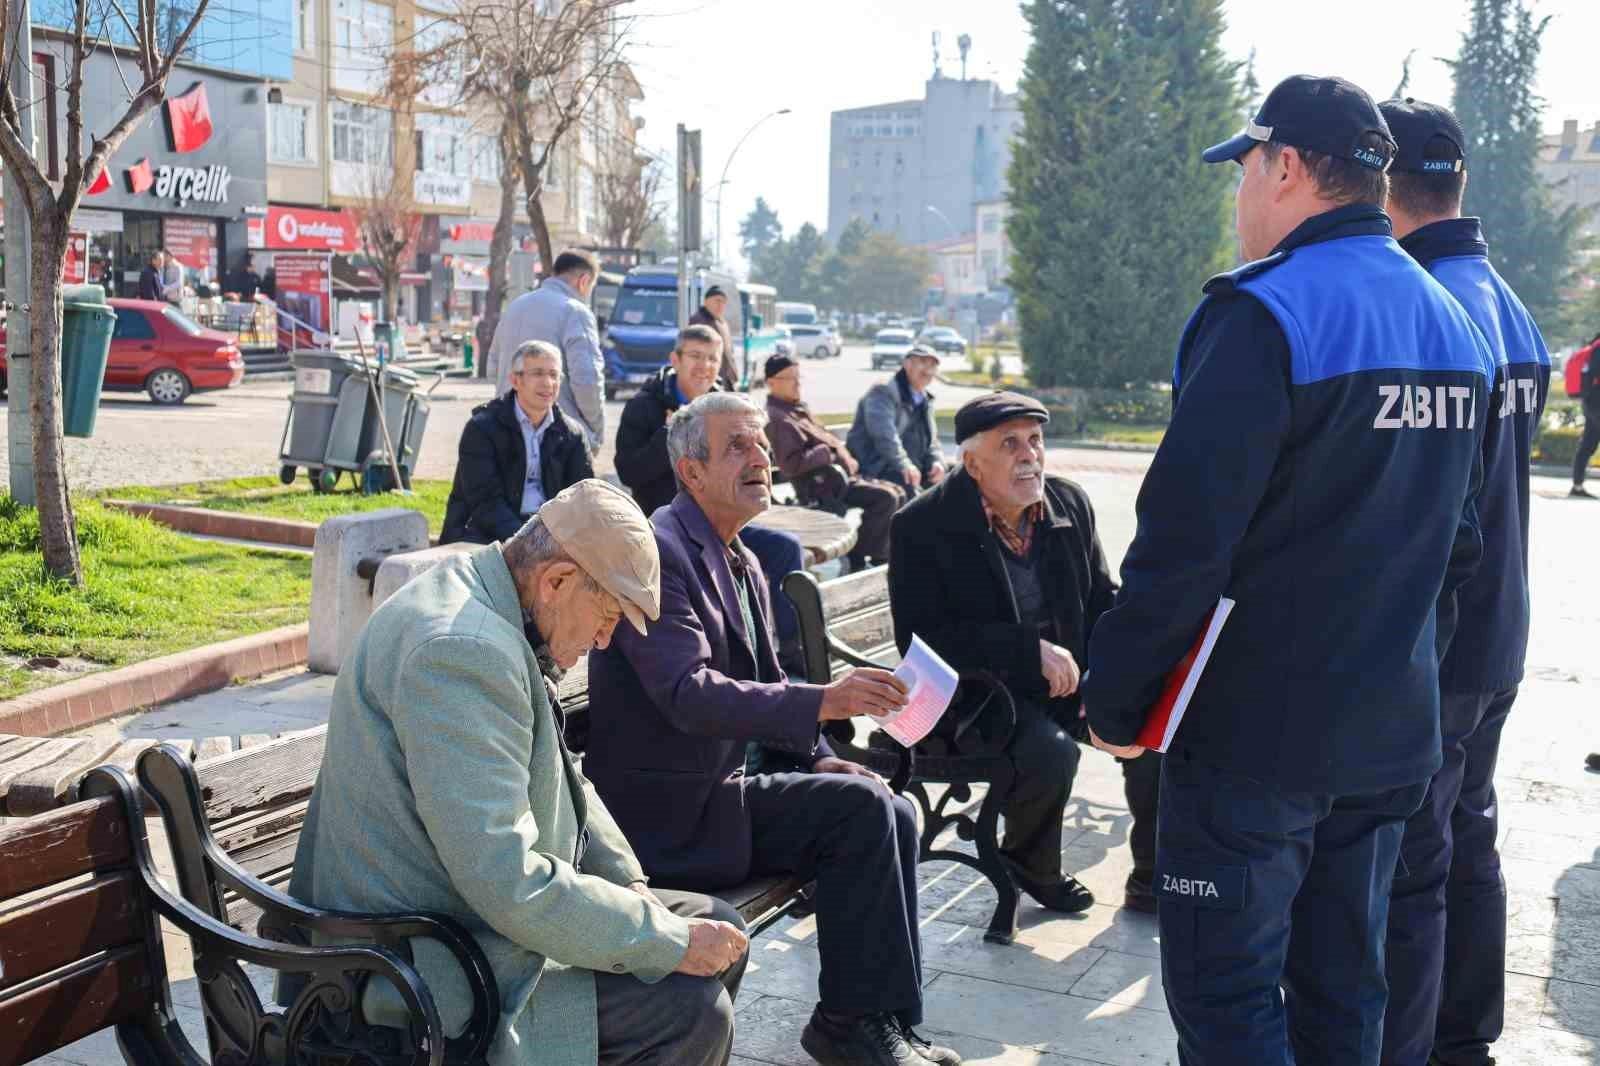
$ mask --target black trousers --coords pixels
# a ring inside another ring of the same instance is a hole
[[[1080,759],[1079,745],[1043,706],[1032,700],[1017,700],[1017,721],[1008,750],[1017,772],[1014,787],[1004,810],[1004,833],[1000,848],[1034,880],[1050,884],[1061,879],[1062,820]]]
[[[650,985],[631,975],[595,972],[599,1066],[724,1066],[730,1058],[733,1034],[733,1004],[748,961],[748,955],[718,977],[696,977],[674,973]],[[657,890],[656,895],[675,913],[684,917],[722,920],[743,928],[739,913],[727,902],[697,893]]]
[[[1584,398],[1583,407],[1585,418],[1584,428],[1574,460],[1573,481],[1575,485],[1584,485],[1588,464],[1600,444],[1600,394],[1592,394]]]
[[[888,482],[852,478],[842,499],[847,507],[859,507],[862,511],[862,519],[855,546],[848,556],[853,570],[866,567],[869,558],[876,563],[886,562],[889,554],[890,522],[906,497],[901,487]]]
[[[1156,828],[1161,772],[1161,754],[1151,749],[1135,759],[1119,761],[1124,778],[1125,797],[1132,819],[1128,841],[1134,864],[1133,873],[1147,882],[1154,871],[1156,851]]]
[[[823,1009],[836,1014],[894,1013],[904,1024],[917,1025],[923,1021],[917,891],[918,833],[914,806],[867,777],[843,774],[780,773],[753,776],[745,784],[745,803],[752,819],[753,875],[787,873],[815,879],[820,968],[819,997]]]

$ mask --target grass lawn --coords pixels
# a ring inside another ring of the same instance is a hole
[[[89,669],[117,666],[302,621],[309,615],[311,558],[234,547],[185,537],[146,520],[106,510],[95,500],[80,500],[75,507],[87,585],[79,590],[46,576],[41,563],[37,514],[0,495],[0,700],[58,683]],[[73,671],[28,669],[26,661],[37,656],[62,659]]]
[[[337,515],[397,507],[417,510],[424,514],[434,535],[440,531],[451,484],[443,480],[420,480],[413,482],[413,495],[385,494],[365,496],[352,489],[323,494],[314,493],[304,479],[285,487],[274,477],[267,476],[169,486],[134,486],[108,490],[100,494],[103,498],[183,505],[267,517],[293,519],[317,523]]]

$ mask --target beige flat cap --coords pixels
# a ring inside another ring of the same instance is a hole
[[[599,585],[618,599],[623,613],[642,636],[646,633],[645,618],[654,621],[660,617],[660,562],[653,528],[631,495],[600,479],[585,479],[567,488],[539,508],[539,518],[565,552]]]

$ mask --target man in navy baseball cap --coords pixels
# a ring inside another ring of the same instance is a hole
[[[1202,157],[1208,164],[1240,159],[1259,143],[1273,142],[1339,159],[1349,159],[1375,170],[1386,170],[1394,158],[1395,142],[1374,100],[1363,90],[1345,79],[1296,75],[1285,79],[1271,91],[1255,118],[1235,137],[1206,149]]]

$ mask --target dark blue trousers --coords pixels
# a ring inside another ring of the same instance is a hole
[[[780,644],[798,637],[798,619],[793,606],[781,589],[782,580],[787,574],[805,568],[805,552],[798,538],[784,531],[749,524],[740,533],[741,540],[760,562],[768,583],[773,609],[773,624]]]
[[[1443,765],[1431,782],[1423,806],[1408,820],[1392,896],[1386,953],[1390,996],[1384,1031],[1384,1066],[1425,1066],[1431,1054],[1448,1066],[1481,1066],[1489,1061],[1489,1047],[1503,1031],[1507,899],[1497,848],[1497,804],[1493,780],[1501,734],[1517,691],[1515,687],[1495,694],[1442,693]]]
[[[1426,782],[1361,796],[1290,793],[1172,752],[1164,758],[1157,824],[1156,879],[1165,994],[1179,1040],[1179,1062],[1188,1066],[1377,1066],[1387,992],[1382,963],[1389,892],[1406,820],[1423,801]]]

